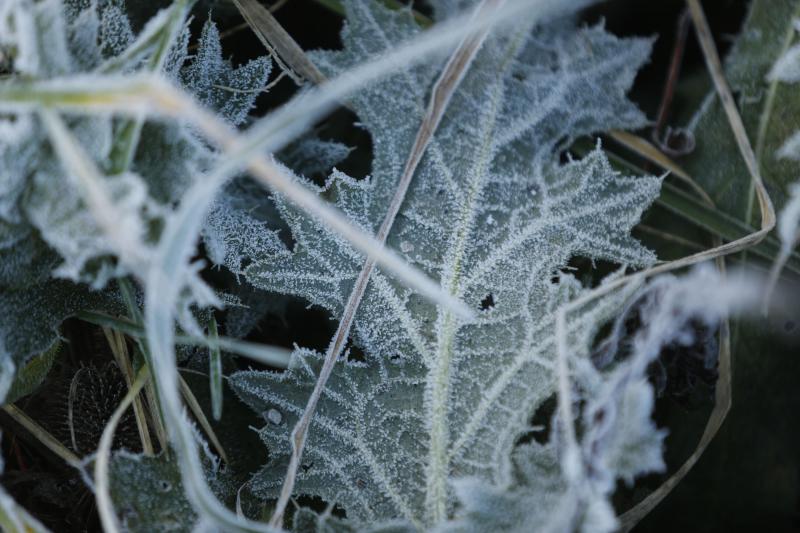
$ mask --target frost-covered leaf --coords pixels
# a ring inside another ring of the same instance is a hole
[[[61,276],[102,286],[110,277],[109,264],[96,261],[109,254],[109,247],[86,211],[79,191],[69,179],[50,145],[47,134],[34,116],[23,113],[5,117],[0,140],[0,161],[4,169],[0,187],[0,225],[4,232],[0,252],[11,260],[4,265],[3,282],[10,287],[20,287],[45,280],[53,267],[59,267]],[[9,9],[4,22],[20,31],[5,34],[6,44],[14,50],[11,78],[22,75],[43,78],[65,75],[94,67],[101,59],[100,49],[105,42],[99,33],[100,16],[93,3],[84,9],[79,2],[62,3],[58,1],[35,2],[20,0],[4,3]],[[72,132],[90,156],[101,164],[108,158],[112,139],[112,120],[108,117],[72,119]],[[133,198],[142,199],[141,185],[131,176],[125,189],[139,189]],[[119,196],[128,197],[128,191],[118,189]],[[53,251],[58,253],[63,261],[55,261]]]
[[[508,490],[493,487],[474,479],[457,481],[455,486],[464,504],[457,516],[444,530],[454,532],[481,531],[498,527],[504,531],[550,531],[613,532],[619,527],[608,498],[619,480],[631,485],[635,476],[645,472],[664,471],[662,451],[666,431],[656,428],[650,417],[654,401],[654,390],[648,379],[648,368],[667,346],[690,346],[697,341],[697,330],[714,327],[724,317],[754,309],[763,289],[762,284],[746,276],[737,275],[726,279],[706,264],[679,278],[669,275],[659,277],[630,297],[628,309],[635,309],[635,317],[625,313],[618,315],[607,341],[618,346],[624,341],[625,346],[610,371],[600,372],[588,357],[573,360],[574,396],[571,403],[576,406],[583,404],[579,421],[580,435],[574,455],[560,446],[563,432],[553,431],[546,445],[534,440],[519,447],[514,454],[514,474],[522,484],[538,487],[537,491],[522,491],[513,486]],[[631,339],[619,339],[623,324],[633,319],[638,325]],[[563,418],[557,413],[552,422],[553,427],[563,427]],[[570,345],[580,353],[582,345]]]
[[[203,237],[209,258],[216,264],[225,266],[235,274],[240,274],[248,261],[263,254],[268,255],[285,253],[285,247],[279,238],[277,232],[272,229],[269,224],[259,217],[258,209],[259,205],[265,203],[267,193],[233,182],[215,202],[210,209],[203,231]]]
[[[220,195],[210,209],[202,234],[209,258],[214,264],[223,265],[238,276],[253,258],[285,254],[285,247],[280,238],[281,233],[286,234],[285,226],[268,192],[250,180],[234,180]],[[342,161],[348,156],[351,150],[342,144],[311,137],[305,137],[289,146],[280,155],[280,159],[301,175],[309,177],[330,171],[333,166]]]
[[[57,275],[103,287],[109,278],[125,273],[102,261],[112,248],[86,210],[80,193],[65,175],[65,170],[51,148],[47,135],[32,116],[25,113],[1,118],[0,157],[4,170],[0,183],[0,224],[4,233],[14,230],[16,234],[2,235],[3,252],[11,241],[26,247],[17,257],[30,256],[31,244],[23,241],[23,237],[41,238],[65,260]],[[123,53],[134,41],[123,3],[39,2],[21,0],[4,4],[3,23],[14,30],[5,35],[3,44],[13,51],[12,76],[24,75],[42,78],[79,73],[99,66],[112,53]],[[152,226],[158,215],[158,203],[168,204],[176,201],[191,181],[209,167],[215,156],[211,149],[183,125],[154,122],[145,125],[132,167],[143,179],[130,175],[111,179],[121,210],[142,211],[142,226]],[[269,59],[261,58],[235,70],[222,59],[218,33],[210,21],[201,39],[200,56],[183,69],[183,77],[191,81],[188,88],[209,105],[217,105],[233,123],[243,120],[263,86],[270,69]],[[112,168],[112,147],[124,124],[109,117],[75,118],[70,124],[72,134],[100,168]],[[179,64],[186,60],[186,39],[178,39],[175,47]],[[216,86],[230,86],[236,93],[220,93]],[[195,81],[197,72],[203,72],[202,83]],[[148,23],[142,32],[154,31]],[[189,36],[186,29],[180,36]]]
[[[113,312],[121,312],[122,304],[111,291],[90,291],[87,287],[60,280],[51,280],[21,289],[3,288],[0,292],[0,316],[4,317],[0,325],[0,402],[4,398],[8,391],[16,370],[26,363],[32,356],[47,351],[57,342],[59,325],[68,317],[83,309],[101,309]]]
[[[102,44],[101,51],[103,57],[112,57],[121,53],[134,42],[134,35],[131,24],[122,7],[111,3],[102,12],[99,37]]]
[[[4,2],[0,8],[0,43],[12,59],[12,71],[29,76],[38,77],[55,76],[71,72],[73,60],[68,45],[67,21],[64,16],[60,0],[49,0],[38,2],[18,0]]]
[[[62,162],[38,116],[27,111],[0,116],[0,261],[0,305],[6,318],[0,336],[4,360],[2,378],[6,383],[13,377],[13,369],[53,343],[62,319],[88,306],[111,311],[107,293],[90,293],[83,282],[99,290],[115,277],[131,274],[128,267],[114,257],[120,243],[110,241],[89,210],[70,166]],[[125,74],[146,67],[156,48],[153,37],[144,44],[137,42],[123,2],[89,2],[82,0],[11,0],[0,2],[0,53],[9,63],[2,83],[16,83],[19,78],[46,79],[88,74],[120,56],[127,57],[114,67]],[[115,168],[114,151],[130,122],[108,116],[68,117],[68,131],[98,168],[115,174],[103,178],[118,218],[115,228],[146,248],[156,241],[167,209],[179,199],[188,185],[211,166],[217,154],[184,124],[153,121],[144,125],[129,173]],[[207,69],[207,84],[230,86],[239,91],[233,96],[207,104],[220,104],[230,120],[241,123],[262,88],[270,67],[269,59],[259,58],[236,70],[222,59],[217,33],[204,34],[202,49],[216,49],[217,55],[184,67],[189,31],[185,26],[171,49],[167,51],[166,67],[173,78],[179,77],[179,70]],[[152,21],[141,26],[145,36],[164,30],[167,11],[157,12],[151,6]],[[61,282],[55,279],[64,278],[76,283]],[[137,52],[126,55],[132,45]]]
[[[216,24],[209,20],[203,28],[196,54],[189,65],[182,72],[182,82],[206,107],[216,110],[232,124],[237,125],[244,121],[256,98],[263,90],[270,72],[272,63],[267,57],[260,57],[234,69],[227,60],[223,59],[219,33]]]
[[[293,515],[291,532],[296,533],[414,533],[414,529],[405,523],[397,522],[391,522],[358,528],[346,520],[336,516],[328,509],[322,513],[317,513],[307,508],[299,507]]]
[[[500,530],[512,533],[523,533],[531,530],[531,525],[536,524],[540,530],[546,530],[549,525],[553,531],[567,531],[577,503],[573,498],[566,498],[567,486],[561,475],[561,469],[555,444],[539,445],[535,444],[520,445],[514,453],[516,467],[517,487],[499,487],[487,484],[476,478],[461,479],[454,482],[454,489],[462,506],[458,517],[442,527],[441,531],[451,533],[462,533]]]
[[[110,486],[110,494],[116,511],[125,530],[132,533],[147,533],[158,531],[190,532],[197,530],[197,513],[187,498],[178,465],[174,460],[162,453],[156,456],[146,456],[142,454],[134,454],[123,450],[114,454],[111,461],[109,474]],[[235,491],[216,461],[209,460],[209,453],[207,449],[203,466],[208,480],[219,497],[223,499]]]
[[[337,365],[314,417],[296,490],[341,505],[356,527],[398,519],[418,528],[441,525],[458,507],[451,480],[472,477],[487,485],[509,488],[513,481],[513,455],[533,413],[554,391],[554,311],[583,288],[569,275],[558,272],[576,255],[638,266],[650,264],[655,258],[628,234],[659,190],[659,179],[625,177],[613,171],[599,148],[578,161],[559,162],[559,154],[577,136],[613,127],[637,127],[646,123],[642,114],[624,98],[637,69],[650,52],[648,40],[618,40],[599,27],[578,28],[571,19],[558,19],[535,29],[522,25],[489,38],[464,79],[418,169],[388,241],[390,245],[479,313],[473,321],[462,321],[428,303],[380,272],[374,272],[356,317],[353,343],[364,354]],[[371,177],[359,182],[335,170],[317,193],[336,204],[353,222],[373,232],[382,219],[418,129],[429,90],[442,65],[436,63],[401,71],[354,96],[354,108],[373,138],[374,158]],[[301,296],[339,316],[364,258],[331,232],[278,198],[277,204],[295,239],[294,250],[254,258],[243,274],[250,283],[263,289]],[[230,381],[244,400],[265,418],[260,434],[270,448],[271,461],[252,484],[263,496],[275,498],[285,471],[290,433],[316,381],[322,355],[298,348],[286,373],[239,372]],[[347,2],[348,24],[343,35],[345,51],[315,53],[314,60],[330,76],[383,52],[418,32],[408,12],[390,12],[377,3],[358,0]],[[576,318],[572,327],[585,344],[609,309]]]
[[[150,457],[119,450],[111,459],[110,486],[115,508],[128,531],[146,533],[157,531],[190,531],[205,530],[197,524],[198,514],[192,507],[184,492],[185,486],[173,454]],[[199,428],[195,427],[195,436],[202,450],[201,459],[205,476],[215,496],[230,508],[235,508],[238,495],[243,511],[257,519],[264,500],[250,497],[247,488],[248,475],[262,463],[267,454],[259,445],[258,437],[248,429],[254,422],[255,414],[239,401],[231,390],[225,386],[223,418],[210,422],[228,456],[228,462],[222,464],[211,452],[200,436]],[[207,373],[208,369],[207,350],[200,350],[184,363],[186,370],[183,374],[204,413],[211,413],[211,405]]]
[[[39,162],[33,173],[24,207],[27,218],[38,230],[48,245],[58,252],[65,262],[52,272],[57,277],[89,283],[96,289],[103,288],[110,279],[127,274],[130,266],[111,259],[122,247],[139,248],[149,241],[150,227],[162,217],[164,208],[149,197],[146,185],[140,176],[128,172],[104,178],[98,177],[98,184],[88,185],[70,164],[61,162],[57,156]],[[110,142],[96,142],[96,135],[111,134],[111,122],[106,119],[104,127],[89,120],[74,127],[73,132],[92,158],[96,152],[109,154]],[[114,236],[108,235],[101,221],[96,220],[94,209],[87,208],[85,197],[101,186],[106,191],[113,214]],[[50,149],[47,145],[42,152],[47,154]],[[52,136],[53,144],[61,142]]]
[[[162,456],[148,457],[126,453],[118,453],[113,457],[110,470],[111,496],[125,531],[135,532],[172,531],[190,532],[197,515],[184,494],[180,473],[175,463]]]
[[[51,348],[35,357],[29,361],[18,372],[6,396],[3,401],[7,403],[13,403],[23,397],[35,392],[47,376],[51,369],[62,347],[62,343],[55,343]]]
[[[279,156],[282,161],[300,175],[310,178],[316,174],[327,173],[336,165],[342,162],[349,154],[351,149],[340,143],[320,139],[313,137],[305,137],[288,146]]]
[[[47,246],[35,230],[29,227],[18,228],[8,224],[8,240],[0,244],[0,287],[25,287],[45,281],[49,278],[51,272],[57,267],[60,262],[59,256]],[[0,229],[4,226],[0,221]]]

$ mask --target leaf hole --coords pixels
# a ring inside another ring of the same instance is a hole
[[[329,502],[317,496],[312,496],[303,494],[298,496],[294,499],[298,505],[292,506],[288,510],[288,516],[292,516],[297,511],[302,508],[313,511],[319,515],[329,513],[333,516],[342,519],[347,519],[347,512],[338,504],[334,502]]]
[[[334,323],[331,319],[329,312],[319,307],[310,307],[306,301],[300,298],[284,296],[270,293],[273,302],[244,338],[248,341],[293,349],[296,343],[308,348],[324,352],[334,332]],[[248,360],[246,364],[248,368],[261,369],[280,370]]]
[[[346,356],[346,360],[353,362],[352,361],[364,363],[366,362],[366,355],[362,349],[352,344],[347,348]]]
[[[495,301],[494,297],[492,293],[488,293],[482,300],[480,303],[480,307],[482,311],[487,311],[493,309],[495,305]]]
[[[531,442],[535,442],[541,445],[546,445],[551,434],[553,417],[556,411],[557,405],[557,398],[554,393],[539,405],[530,420],[531,429],[524,434],[518,439],[517,444],[526,444]]]
[[[616,271],[620,265],[616,263],[599,259],[595,259],[579,256],[574,256],[568,260],[566,265],[558,270],[550,280],[554,283],[558,283],[559,276],[568,274],[573,276],[579,280],[585,287],[592,288],[596,288],[604,278]]]

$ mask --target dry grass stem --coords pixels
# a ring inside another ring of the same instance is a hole
[[[566,336],[566,315],[597,298],[620,288],[631,281],[640,281],[657,274],[674,270],[747,249],[761,241],[775,227],[775,214],[772,202],[763,183],[755,156],[725,77],[704,13],[698,0],[687,0],[690,12],[707,66],[724,108],[741,154],[748,168],[761,211],[761,229],[742,238],[678,260],[658,265],[644,271],[623,277],[592,291],[559,309],[556,322],[559,389],[558,410],[563,423],[566,453],[577,454],[577,443],[572,422],[571,395],[567,362],[568,344]],[[621,517],[623,528],[630,529],[665,497],[693,466],[720,427],[731,406],[731,382],[729,326],[725,322],[721,329],[720,355],[719,362],[720,379],[717,388],[714,408],[697,448],[685,463],[658,489]]]
[[[82,467],[80,458],[67,448],[40,425],[21,410],[12,404],[6,404],[1,407],[13,420],[19,424],[52,452],[57,456],[64,460],[67,464],[78,469]]]
[[[302,49],[277,21],[268,9],[264,7],[256,0],[232,0],[256,35],[279,65],[298,85],[302,85],[304,80],[317,84],[324,82],[326,78],[308,58]]]
[[[179,374],[179,381],[181,392],[187,405],[208,437],[212,445],[224,462],[228,464],[229,460],[223,447],[190,387],[183,378]]]
[[[103,332],[108,342],[118,366],[124,378],[127,387],[130,389],[135,379],[135,373],[128,354],[127,344],[124,337],[119,331],[113,330],[107,327],[103,327]],[[134,399],[133,406],[137,428],[142,446],[143,454],[150,456],[154,455],[154,450],[151,439],[147,422],[146,413],[141,397],[138,394]]]

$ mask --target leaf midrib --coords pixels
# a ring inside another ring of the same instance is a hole
[[[452,374],[453,347],[456,333],[460,325],[458,320],[450,311],[440,310],[436,340],[437,348],[432,371],[428,374],[426,388],[430,401],[425,406],[430,424],[428,428],[429,449],[426,473],[425,512],[427,525],[433,525],[443,522],[447,517],[447,483],[449,476],[450,440],[447,418],[449,413],[448,404]],[[491,100],[491,111],[483,122],[484,126],[483,142],[472,165],[473,177],[454,232],[455,236],[447,254],[453,258],[449,279],[442,280],[442,284],[452,296],[459,296],[462,277],[462,267],[467,241],[488,170],[493,154],[494,130],[501,107],[500,103],[505,86],[505,73],[524,42],[527,29],[518,33],[508,47],[506,55],[499,70]]]

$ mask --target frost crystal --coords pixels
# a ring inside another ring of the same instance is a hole
[[[364,360],[343,362],[333,373],[313,421],[296,490],[341,505],[354,525],[399,520],[418,528],[441,526],[471,494],[453,481],[470,477],[484,486],[515,487],[521,494],[545,496],[563,481],[557,471],[550,478],[519,480],[514,473],[517,465],[543,453],[538,445],[517,445],[537,407],[554,392],[554,310],[583,289],[571,275],[553,276],[575,255],[639,266],[650,264],[655,257],[630,237],[629,231],[658,193],[660,180],[650,177],[625,177],[614,171],[599,148],[580,160],[560,164],[558,154],[578,136],[615,127],[638,127],[646,120],[625,97],[637,69],[650,52],[648,40],[614,38],[600,27],[578,28],[571,20],[559,19],[541,27],[517,26],[488,39],[454,96],[443,121],[417,171],[388,243],[477,311],[490,293],[492,304],[469,323],[435,307],[380,272],[374,272],[355,321],[353,343],[363,350]],[[338,206],[355,224],[374,232],[383,217],[419,126],[430,88],[441,67],[431,63],[400,72],[360,92],[352,101],[357,113],[372,135],[374,152],[372,175],[361,182],[335,171],[318,193]],[[279,198],[275,199],[296,243],[293,250],[255,256],[243,272],[246,281],[262,289],[301,296],[339,316],[364,259],[344,241]],[[298,348],[286,373],[244,371],[231,376],[232,387],[260,414],[275,409],[284,415],[280,426],[269,423],[259,432],[270,449],[271,461],[251,484],[264,497],[276,497],[285,470],[291,431],[317,378],[322,355]],[[374,2],[346,1],[348,23],[343,36],[345,51],[315,53],[314,60],[330,76],[386,51],[418,32],[408,11],[391,12]],[[570,326],[588,343],[601,315],[588,313]]]
[[[265,57],[261,57],[235,69],[223,58],[218,28],[210,19],[204,27],[200,39],[197,54],[182,72],[181,77],[184,84],[204,105],[219,112],[233,124],[238,125],[244,121],[258,94],[262,92],[271,69],[271,61]]]

